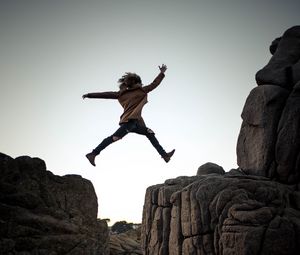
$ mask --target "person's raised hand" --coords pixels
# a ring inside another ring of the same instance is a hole
[[[165,73],[166,69],[167,71],[167,66],[164,64],[163,64],[160,66],[159,67],[161,73]]]

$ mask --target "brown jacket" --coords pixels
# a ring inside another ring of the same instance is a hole
[[[120,124],[127,122],[131,119],[136,119],[141,123],[139,124],[145,125],[145,124],[141,115],[142,114],[142,110],[144,106],[147,102],[147,94],[158,86],[161,82],[165,76],[163,73],[160,73],[154,80],[152,83],[146,86],[142,86],[141,84],[138,84],[132,88],[128,89],[121,89],[117,92],[110,92],[88,93],[86,97],[90,98],[115,99],[119,99],[118,100],[122,107],[123,107],[124,111],[120,118]]]

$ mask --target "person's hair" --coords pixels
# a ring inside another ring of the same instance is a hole
[[[122,88],[122,87],[126,87],[130,88],[134,85],[137,84],[141,84],[142,81],[141,80],[140,75],[139,77],[136,73],[126,72],[118,81],[118,83],[120,83],[119,87]]]

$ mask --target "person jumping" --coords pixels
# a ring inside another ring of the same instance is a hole
[[[146,136],[164,160],[165,162],[169,162],[175,151],[175,149],[167,153],[159,143],[154,133],[150,128],[146,127],[145,123],[141,115],[143,107],[147,102],[147,94],[159,85],[165,76],[165,71],[167,70],[167,66],[163,64],[163,65],[159,67],[160,72],[151,84],[143,87],[141,79],[136,73],[127,72],[118,80],[119,84],[119,91],[115,92],[100,92],[84,94],[81,98],[117,99],[125,111],[121,115],[119,124],[120,126],[114,134],[106,138],[91,152],[85,155],[92,165],[95,166],[95,158],[104,149],[109,145],[121,139],[126,135],[131,132]]]

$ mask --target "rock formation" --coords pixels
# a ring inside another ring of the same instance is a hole
[[[221,167],[211,163],[205,164],[199,168],[196,176],[189,177],[185,176],[167,180],[163,183],[149,187],[146,192],[143,212],[142,235],[142,248],[145,255],[176,255],[233,254],[242,255],[251,254],[294,255],[299,254],[300,248],[300,25],[289,29],[272,43],[270,50],[273,55],[269,63],[255,75],[258,86],[253,89],[247,99],[242,114],[243,121],[237,143],[237,160],[239,168],[225,173]]]
[[[141,244],[140,240],[141,232],[141,228],[137,228],[139,229],[132,229],[120,234],[111,234],[110,237],[109,245],[110,249],[110,255],[142,255]]]
[[[92,183],[78,175],[57,176],[46,170],[45,162],[41,159],[24,156],[14,159],[4,154],[0,153],[0,254],[20,254],[24,255],[35,254],[44,255],[66,254],[105,255],[109,254],[108,247],[108,229],[106,221],[97,220],[97,213],[98,207],[97,198]]]
[[[296,26],[289,29],[283,34],[282,38],[277,38],[271,45],[270,50],[273,55],[268,64],[261,70],[257,72],[256,79],[259,86],[254,88],[248,97],[242,113],[243,122],[238,140],[237,149],[237,160],[239,166],[245,173],[264,176],[286,183],[298,183],[300,180],[300,95],[300,26]]]

